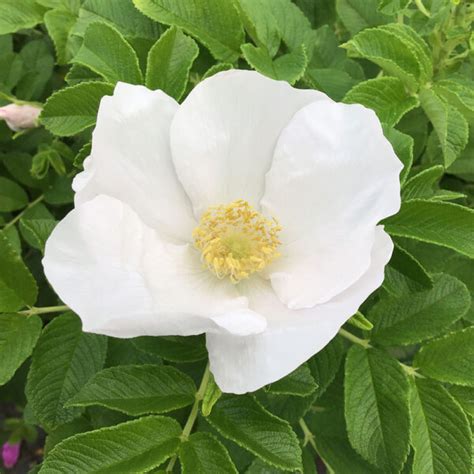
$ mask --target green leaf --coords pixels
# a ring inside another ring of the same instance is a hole
[[[217,401],[219,400],[222,395],[222,393],[220,389],[217,385],[213,376],[210,372],[209,380],[205,390],[202,402],[201,409],[202,414],[207,417],[212,411],[212,409]]]
[[[134,0],[135,6],[143,13],[154,20],[164,24],[177,26],[192,35],[206,46],[217,60],[233,62],[237,59],[240,46],[244,39],[244,34],[238,13],[232,2],[224,2],[220,0]]]
[[[170,418],[159,416],[149,416],[114,426],[76,435],[61,442],[50,452],[43,464],[40,473],[47,474],[66,472],[77,474],[91,474],[147,472],[161,464],[178,450],[181,428],[177,422]]]
[[[4,177],[0,176],[0,212],[9,212],[21,209],[25,207],[28,203],[28,196],[24,190],[16,183]]]
[[[188,82],[189,74],[191,67],[199,52],[199,48],[193,39],[183,34],[181,30],[175,27],[171,27],[165,32],[149,51],[147,63],[146,80],[147,87],[154,90],[159,89],[178,100],[182,97]]]
[[[397,360],[378,350],[374,349],[366,350],[358,346],[353,346],[348,353],[345,368],[345,415],[349,439],[355,450],[370,462],[388,473],[398,473],[405,462],[409,449],[409,432],[410,426],[408,392],[409,388],[407,377]]]
[[[15,32],[22,29],[32,28],[42,21],[44,10],[41,6],[37,4],[35,0],[23,0],[19,2],[16,0],[2,0],[0,3],[0,35],[2,35]]]
[[[408,95],[401,81],[394,77],[380,77],[356,84],[347,94],[343,101],[347,103],[359,103],[375,111],[381,122],[391,127],[397,124],[403,115],[404,115],[410,110],[418,106],[418,101],[415,97]]]
[[[307,65],[307,58],[303,44],[293,51],[283,55],[273,60],[266,50],[262,48],[258,48],[249,43],[242,45],[241,49],[245,59],[255,70],[273,79],[280,80],[284,80],[292,84],[302,77]]]
[[[238,472],[226,449],[215,437],[208,433],[194,433],[180,446],[179,457],[183,474],[230,474]]]
[[[424,88],[420,91],[419,96],[421,106],[432,123],[437,136],[440,142],[443,153],[445,165],[449,166],[457,159],[468,143],[469,131],[467,122],[463,115],[454,107],[447,102],[444,102],[433,90]]]
[[[345,350],[342,338],[336,337],[321,351],[311,358],[307,363],[318,386],[316,390],[317,396],[320,397],[325,392],[327,388],[332,382],[341,364]]]
[[[171,366],[141,365],[134,365],[126,366],[121,366],[105,369],[93,376],[79,392],[69,400],[66,406],[71,407],[78,407],[94,405],[98,405],[125,413],[134,416],[155,413],[163,413],[187,406],[194,402],[196,388],[192,379],[182,372]]]
[[[396,243],[389,265],[394,269],[416,284],[420,285],[421,289],[432,288],[433,286],[433,278],[429,275],[427,271],[416,258]]]
[[[471,452],[472,448],[472,435],[468,420],[458,404],[441,385],[428,380],[415,377],[411,392],[411,413],[412,417],[411,442],[414,449],[414,454],[413,472],[418,474],[463,473],[471,472],[472,466]]]
[[[364,330],[369,331],[373,329],[373,324],[359,311],[357,311],[356,314],[349,319],[348,323],[360,329]]]
[[[47,12],[44,17],[45,25],[52,40],[56,51],[57,61],[60,64],[67,64],[76,53],[80,45],[80,38],[76,36],[72,35],[72,30],[77,20],[77,15],[70,11],[58,8]]]
[[[284,395],[292,395],[304,397],[312,394],[317,389],[317,385],[313,377],[309,368],[305,363],[285,377],[273,383],[268,386],[268,391],[272,393]]]
[[[71,313],[67,313],[54,319],[44,329],[34,350],[26,388],[27,399],[35,415],[42,425],[48,429],[70,421],[80,414],[81,408],[64,408],[64,404],[81,389],[84,384],[97,372],[101,369],[104,363],[106,354],[106,337],[81,332],[81,323],[78,317]]]
[[[32,247],[37,249],[44,253],[44,250],[46,241],[57,224],[57,221],[53,219],[32,219],[22,218],[20,221],[20,228],[22,235]]]
[[[23,362],[31,355],[41,331],[42,325],[41,319],[37,316],[28,317],[17,314],[2,314],[0,317],[0,357],[2,361],[0,368],[0,386],[9,381]]]
[[[317,407],[305,416],[305,421],[314,435],[314,440],[317,452],[327,467],[329,472],[339,473],[362,474],[382,474],[382,472],[364,460],[352,447],[349,443],[344,415],[343,371],[340,371],[335,380],[327,390],[317,402]]]
[[[434,288],[415,293],[384,297],[372,307],[368,315],[369,319],[373,322],[374,328],[371,333],[372,339],[378,343],[386,345],[400,345],[416,343],[438,335],[446,328],[462,317],[468,310],[471,302],[469,292],[464,284],[450,275],[438,274],[434,276]]]
[[[143,82],[142,74],[140,69],[137,55],[131,46],[124,38],[119,31],[105,23],[92,23],[85,32],[84,40],[80,49],[73,59],[73,62],[87,67],[101,76],[108,82],[114,84],[118,81],[134,84],[139,84]]]
[[[139,349],[152,354],[157,355],[162,358],[173,362],[192,362],[205,359],[207,356],[207,352],[203,338],[199,336],[194,336],[182,337],[178,336],[156,337],[151,337],[145,336],[136,338],[133,341],[134,345]]]
[[[404,237],[434,244],[449,248],[474,259],[474,210],[452,203],[417,200],[403,203],[398,214],[385,221],[385,231],[394,236]]]
[[[110,2],[101,0],[85,0],[82,4],[79,13],[79,18],[73,30],[73,34],[83,36],[89,25],[95,22],[105,22],[118,29],[124,36],[134,38],[136,37],[150,39],[154,41],[160,34],[161,29],[159,25],[148,18],[138,11],[131,0],[123,0]]]
[[[439,182],[445,171],[443,166],[437,165],[424,170],[410,178],[406,183],[402,193],[402,197],[404,201],[415,199],[420,199],[433,198],[435,192],[434,186]]]
[[[354,35],[365,28],[384,24],[390,21],[391,17],[381,13],[378,9],[379,0],[336,0],[336,10],[342,22],[352,35]]]
[[[33,306],[36,300],[38,291],[35,280],[19,255],[11,245],[8,238],[3,231],[0,234],[0,312],[13,312],[18,310],[25,306]]]
[[[404,166],[404,167],[400,175],[400,183],[402,187],[405,182],[413,164],[413,155],[414,141],[412,137],[393,128],[389,128],[384,130],[385,135],[392,145],[396,154]]]
[[[270,56],[273,57],[279,49],[281,37],[277,21],[272,13],[268,0],[238,0],[236,4],[241,14],[241,18],[245,28],[249,35],[257,46],[265,48]]]
[[[443,98],[447,102],[455,106],[464,115],[467,120],[472,122],[474,118],[474,81],[470,80],[466,77],[462,76],[454,76],[447,79],[438,81],[434,84],[433,88],[437,95]]]
[[[96,120],[97,113],[100,101],[104,95],[112,95],[114,87],[110,84],[99,82],[87,82],[62,89],[54,93],[47,101],[41,114],[40,119],[41,123],[53,134],[61,136],[69,136],[74,135],[94,125]]]
[[[414,365],[420,368],[423,374],[441,381],[456,384],[463,385],[474,386],[474,325],[463,330],[451,333],[441,338],[430,342],[423,346],[414,359]]]
[[[289,424],[265,410],[252,396],[223,396],[214,407],[207,420],[225,437],[233,441],[270,464],[285,469],[294,470],[301,468],[301,450],[296,436]]]
[[[397,77],[412,91],[418,90],[420,84],[426,83],[432,76],[431,54],[424,40],[408,26],[399,24],[390,24],[362,31],[344,45],[350,55],[367,59],[377,64],[389,74]]]

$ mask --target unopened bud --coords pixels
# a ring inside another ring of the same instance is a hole
[[[41,111],[41,108],[31,105],[26,105],[10,104],[0,108],[0,119],[3,119],[11,130],[16,131],[38,127],[38,117]]]
[[[11,444],[7,442],[3,444],[2,451],[2,458],[4,466],[9,469],[15,466],[19,458],[20,452],[20,443],[15,443]]]

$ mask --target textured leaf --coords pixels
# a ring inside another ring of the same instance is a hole
[[[265,48],[270,56],[274,57],[278,50],[280,45],[281,35],[277,21],[271,10],[271,6],[268,0],[238,0],[237,5],[241,14],[241,18],[245,28],[249,35],[257,46]]]
[[[420,83],[425,83],[432,77],[432,71],[431,54],[424,40],[420,37],[409,27],[401,24],[390,24],[362,31],[344,45],[352,56],[365,58],[377,64],[391,75],[398,77],[407,87],[414,91],[418,89]]]
[[[285,377],[273,383],[268,386],[268,391],[272,393],[280,394],[284,395],[307,396],[313,393],[317,389],[317,385],[313,377],[309,368],[305,363]]]
[[[344,98],[344,102],[349,103],[359,103],[375,111],[381,122],[390,127],[396,125],[403,115],[404,115],[410,110],[418,106],[418,102],[416,98],[408,95],[401,81],[394,77],[381,77],[359,83],[352,88]]]
[[[33,306],[36,300],[38,291],[36,283],[30,272],[23,262],[21,258],[10,243],[6,234],[2,231],[0,234],[0,312],[13,312],[18,310],[25,306]]]
[[[0,358],[2,362],[0,368],[0,386],[9,381],[19,367],[31,354],[41,331],[42,324],[41,319],[37,316],[27,317],[17,314],[2,314],[0,317]]]
[[[430,342],[423,346],[416,356],[413,364],[417,366],[422,370],[422,373],[432,378],[445,382],[462,385],[474,386],[474,325],[463,330],[451,333],[441,338]]]
[[[396,244],[390,262],[390,267],[391,267],[422,288],[433,288],[433,279],[424,268],[419,261],[403,248]]]
[[[95,124],[98,109],[101,98],[105,95],[111,95],[113,92],[113,85],[101,82],[89,82],[62,89],[52,95],[47,101],[41,114],[40,119],[41,123],[53,134],[61,136],[69,136],[74,135],[85,129],[90,127]]]
[[[134,50],[130,45],[116,29],[104,23],[92,23],[88,28],[85,33],[83,44],[78,52],[74,57],[73,62],[83,65],[100,75],[108,82],[113,84],[119,81],[135,84],[140,84],[143,80],[139,65],[138,58]]]
[[[233,61],[237,58],[239,49],[244,37],[243,30],[238,13],[232,2],[224,2],[220,0],[134,0],[135,6],[143,13],[154,20],[164,24],[177,26],[194,36],[208,48],[216,59],[224,61]]]
[[[180,446],[179,457],[183,474],[230,474],[238,472],[226,449],[215,437],[208,433],[194,433]]]
[[[432,89],[422,89],[419,94],[421,106],[432,123],[440,142],[443,153],[445,165],[449,166],[455,161],[468,143],[469,130],[467,121],[457,109],[448,103],[444,102]]]
[[[366,350],[358,346],[353,346],[348,353],[345,370],[345,415],[350,443],[368,461],[387,472],[398,473],[405,461],[409,450],[409,434],[410,424],[408,399],[409,387],[407,378],[398,361],[380,351],[374,349]]]
[[[238,444],[270,464],[284,469],[293,470],[301,467],[301,451],[295,434],[288,423],[266,411],[263,407],[250,396],[227,396],[221,398],[215,406],[207,419],[222,435]]]
[[[469,308],[471,302],[469,292],[464,284],[450,275],[439,274],[434,276],[434,288],[416,293],[385,297],[372,307],[368,315],[374,326],[370,336],[377,342],[386,345],[409,344],[418,342],[439,335],[443,330],[463,316]]]
[[[44,17],[45,25],[54,44],[56,52],[57,60],[59,64],[66,64],[74,55],[77,51],[80,45],[80,39],[76,36],[71,35],[72,29],[76,23],[77,19],[77,15],[67,10],[59,9],[55,9],[47,12]]]
[[[424,170],[410,178],[406,183],[401,197],[406,201],[412,199],[424,199],[433,197],[435,193],[435,186],[439,181],[445,172],[444,167],[440,165],[437,165]]]
[[[187,406],[194,402],[196,388],[193,381],[187,375],[171,366],[141,365],[132,365],[126,366],[121,366],[105,369],[93,376],[79,392],[68,402],[67,406],[82,406],[99,405],[134,416],[153,413],[163,413]]]
[[[403,203],[398,214],[385,221],[385,230],[395,236],[404,237],[438,245],[449,248],[474,259],[474,210],[455,204],[450,203],[419,200],[413,200]]]
[[[57,224],[57,221],[53,219],[32,219],[22,218],[20,221],[20,228],[23,236],[33,248],[35,248],[44,252],[45,243],[51,233]]]
[[[0,212],[8,212],[18,210],[24,208],[28,203],[28,196],[24,190],[15,182],[11,180],[4,177],[0,176]]]
[[[344,346],[341,337],[336,337],[321,351],[311,358],[307,363],[318,386],[316,392],[318,397],[322,395],[333,380],[340,367],[344,353]]]
[[[76,474],[135,473],[147,472],[161,464],[175,453],[179,445],[179,437],[181,433],[181,428],[177,422],[170,418],[158,416],[149,416],[114,426],[76,435],[61,442],[54,448],[43,463],[40,473],[45,474],[58,474],[67,472]]]
[[[144,38],[156,40],[160,33],[160,26],[145,16],[139,11],[135,7],[132,0],[123,0],[110,2],[102,0],[85,0],[82,4],[79,13],[79,19],[72,32],[76,35],[83,36],[89,25],[94,22],[105,22],[118,29],[124,36]]]
[[[80,319],[70,312],[54,319],[48,324],[41,335],[32,357],[32,362],[27,382],[26,391],[28,401],[37,418],[42,425],[48,428],[54,427],[72,420],[80,414],[81,408],[64,408],[64,404],[81,389],[84,384],[98,371],[102,368],[106,354],[106,338],[98,335],[82,333]]]
[[[184,92],[187,84],[191,67],[199,52],[199,48],[194,40],[184,34],[177,27],[171,27],[165,32],[149,51],[147,64],[146,81],[147,87],[154,90],[159,89],[178,100],[180,99]]]
[[[385,135],[392,145],[396,154],[404,166],[404,167],[400,174],[400,183],[402,187],[405,182],[413,164],[413,155],[414,141],[412,137],[393,128],[389,128],[384,130]]]
[[[441,385],[435,383],[425,379],[416,378],[412,384],[411,397],[411,412],[412,416],[411,441],[414,451],[413,472],[419,474],[436,474],[467,473],[472,471],[472,433],[466,416],[458,404]]]
[[[136,347],[144,351],[158,356],[173,362],[193,362],[207,358],[207,353],[203,337],[195,336],[182,337],[178,336],[160,337],[150,337],[147,336],[135,338],[133,342]]]
[[[2,35],[15,32],[22,29],[31,28],[35,26],[42,21],[44,10],[41,6],[37,4],[35,0],[21,0],[21,3],[17,0],[2,0],[0,3],[0,35]]]
[[[242,51],[245,59],[255,70],[273,79],[280,80],[284,80],[293,85],[304,73],[307,63],[307,58],[303,44],[293,51],[283,55],[273,60],[265,49],[255,47],[251,44],[243,44]]]
[[[360,31],[368,27],[376,26],[387,23],[391,20],[390,16],[383,14],[378,10],[379,2],[378,0],[336,0],[336,10],[342,21],[351,34],[354,35]]]

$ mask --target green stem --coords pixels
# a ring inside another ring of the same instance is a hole
[[[419,11],[424,15],[429,18],[431,17],[430,13],[426,8],[422,2],[422,0],[415,0],[415,3]]]
[[[54,313],[68,311],[69,307],[65,305],[59,305],[61,306],[39,307],[32,307],[26,310],[19,311],[18,314],[21,314],[27,316],[37,315],[41,314]]]
[[[300,417],[299,424],[304,434],[303,448],[304,447],[309,443],[313,448],[317,453],[317,451],[316,444],[314,439],[314,435],[309,428],[303,418],[301,418]]]
[[[352,342],[362,346],[367,349],[368,348],[372,347],[367,339],[362,339],[345,330],[345,329],[341,328],[339,331],[339,334]]]
[[[44,199],[44,195],[40,195],[40,196],[31,202],[16,216],[6,224],[3,228],[3,230],[5,230],[13,225],[23,216],[25,212],[40,202]]]
[[[200,402],[203,400],[206,389],[210,378],[210,374],[209,363],[208,363],[202,378],[201,383],[197,392],[195,396],[195,400],[190,413],[183,429],[181,436],[181,441],[186,441],[191,433],[198,415]],[[177,460],[177,454],[171,458],[169,463],[166,469],[166,472],[172,472],[175,464]]]

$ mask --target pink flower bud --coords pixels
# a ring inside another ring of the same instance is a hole
[[[14,131],[19,131],[25,129],[37,127],[38,125],[37,120],[42,108],[30,105],[24,105],[10,104],[0,108],[0,119],[5,120],[9,128]]]
[[[20,452],[20,443],[11,444],[7,442],[3,444],[2,451],[2,458],[4,466],[8,469],[12,468],[17,462],[19,458]]]

